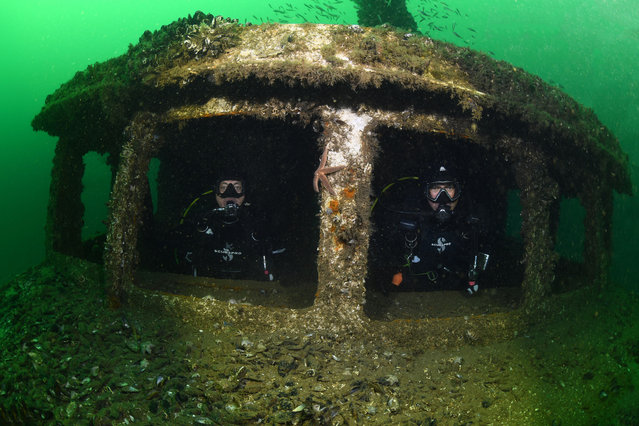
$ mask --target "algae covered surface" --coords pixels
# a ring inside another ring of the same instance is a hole
[[[100,268],[87,262],[55,260],[31,269],[1,287],[1,315],[0,418],[2,423],[91,424],[391,424],[636,424],[639,414],[636,404],[639,372],[639,313],[630,308],[637,303],[637,295],[610,288],[599,296],[589,287],[552,296],[539,320],[514,333],[512,338],[487,343],[470,335],[463,343],[430,345],[415,336],[409,344],[395,345],[371,339],[365,335],[337,336],[319,334],[310,329],[300,334],[247,332],[244,323],[215,320],[195,325],[159,306],[157,310],[127,304],[120,310],[108,310]]]
[[[627,155],[621,150],[615,137],[597,118],[592,110],[581,105],[559,89],[507,62],[494,60],[486,54],[385,25],[376,28],[314,24],[286,24],[241,25],[238,20],[199,12],[168,24],[153,32],[145,30],[136,45],[130,45],[126,54],[89,66],[48,96],[41,111],[32,121],[33,129],[47,131],[50,135],[80,137],[100,133],[109,136],[105,145],[120,144],[119,134],[138,110],[162,111],[193,98],[191,87],[199,94],[205,87],[209,94],[222,92],[221,87],[258,80],[261,92],[297,87],[307,90],[316,89],[339,92],[349,85],[354,92],[386,86],[391,90],[406,90],[417,99],[442,94],[456,100],[461,108],[481,124],[506,128],[522,126],[536,143],[548,146],[560,154],[563,146],[594,152],[618,166],[619,171],[611,178],[619,192],[630,192]],[[98,143],[97,149],[102,152],[113,148]],[[570,179],[572,173],[564,171],[562,179]]]

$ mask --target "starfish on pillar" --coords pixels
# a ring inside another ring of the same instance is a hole
[[[327,158],[328,152],[328,146],[326,146],[322,155],[319,166],[314,174],[313,183],[314,190],[318,193],[320,189],[319,186],[319,182],[321,181],[323,187],[327,189],[331,195],[335,196],[336,194],[329,182],[326,175],[339,171],[347,167],[345,165],[339,166],[330,167],[326,167]]]

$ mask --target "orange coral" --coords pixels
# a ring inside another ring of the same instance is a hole
[[[330,210],[334,213],[338,213],[339,211],[339,202],[336,200],[334,199],[329,202],[329,206]]]
[[[342,190],[344,196],[349,199],[353,199],[355,195],[355,189],[350,187],[346,187],[348,188],[344,188],[343,191]]]

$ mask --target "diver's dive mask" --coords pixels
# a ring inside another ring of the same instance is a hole
[[[425,193],[426,198],[432,202],[442,204],[451,203],[459,199],[461,192],[460,186],[457,181],[436,181],[427,183]]]
[[[221,181],[218,185],[217,195],[222,198],[241,198],[244,194],[243,188],[243,184],[241,181],[231,182]]]
[[[460,192],[459,184],[455,181],[436,181],[427,183],[425,194],[427,199],[431,202],[437,204],[437,206],[434,210],[434,217],[438,222],[443,223],[449,221],[453,214],[453,209],[450,204],[459,199],[461,191]]]

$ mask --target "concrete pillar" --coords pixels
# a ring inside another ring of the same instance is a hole
[[[155,139],[156,116],[150,113],[139,113],[127,128],[130,138],[123,147],[118,170],[110,200],[110,218],[105,251],[105,265],[110,286],[110,302],[113,307],[118,306],[123,294],[123,287],[126,282],[131,281],[139,260],[139,255],[137,246],[139,229],[144,215],[143,211],[145,198],[149,192],[147,175],[150,159],[153,153]]]
[[[543,302],[544,296],[550,292],[552,282],[554,278],[557,256],[554,250],[554,240],[553,229],[551,225],[559,196],[559,187],[556,181],[551,178],[546,165],[547,159],[544,153],[532,141],[514,137],[506,136],[496,141],[496,147],[502,152],[506,161],[511,163],[517,186],[520,190],[522,225],[521,233],[524,243],[524,253],[522,261],[525,266],[524,276],[522,284],[523,296],[523,306],[526,312],[531,313]]]
[[[81,233],[83,224],[84,206],[81,199],[82,191],[82,179],[85,168],[83,161],[83,152],[77,148],[83,144],[71,139],[61,138],[56,147],[53,163],[50,193],[45,230],[45,248],[47,256],[53,251],[77,256],[81,255],[82,249]]]
[[[362,328],[368,321],[363,312],[365,300],[365,281],[370,230],[370,191],[375,142],[370,130],[373,126],[373,120],[368,114],[347,109],[323,111],[321,119],[323,130],[320,142],[323,148],[323,166],[329,169],[340,166],[345,168],[326,175],[329,188],[319,179],[320,193],[320,231],[318,261],[318,288],[311,316],[319,320],[318,327],[336,331]]]
[[[585,270],[588,278],[602,287],[608,283],[608,272],[611,262],[611,255],[612,245],[611,241],[612,229],[613,196],[612,191],[608,186],[601,188],[594,183],[586,193],[583,202],[586,212],[584,223],[585,232],[584,253]]]
[[[559,195],[558,185],[548,174],[543,162],[529,158],[522,158],[515,171],[515,175],[520,192],[522,211],[522,234],[524,242],[524,256],[525,272],[522,286],[524,299],[523,304],[526,311],[531,312],[542,303],[543,297],[550,292],[551,284],[554,279],[557,256],[554,251],[554,239],[551,230],[551,211]]]

